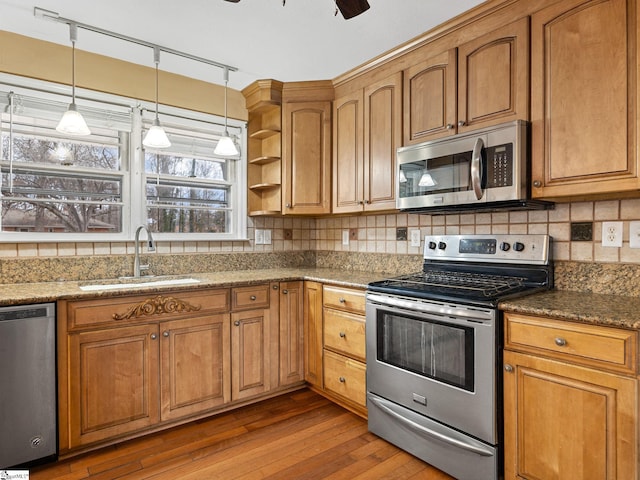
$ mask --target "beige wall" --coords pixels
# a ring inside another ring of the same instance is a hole
[[[78,87],[149,101],[155,101],[155,68],[142,66],[112,58],[83,51],[76,47],[76,83]],[[59,45],[0,30],[0,71],[23,76],[65,84],[71,84],[71,47]],[[206,82],[167,72],[159,71],[159,103],[224,116],[224,86]],[[232,89],[228,89],[228,117],[246,121],[248,117],[242,92]]]

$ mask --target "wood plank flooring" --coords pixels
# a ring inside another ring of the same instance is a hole
[[[378,480],[383,479],[406,480],[448,480],[452,478],[368,432],[366,421],[309,390],[301,390],[210,418],[126,442],[56,463],[31,469],[30,480],[144,480],[205,480],[214,479],[235,480],[274,479],[317,480]]]

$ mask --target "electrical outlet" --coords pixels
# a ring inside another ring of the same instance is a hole
[[[260,229],[255,229],[255,242],[253,242],[257,245],[262,245],[265,243],[264,240],[264,230]]]
[[[629,238],[630,248],[640,248],[640,221],[633,221],[629,223]]]
[[[264,244],[270,245],[272,242],[272,231],[269,229],[265,229],[264,232]]]
[[[343,230],[342,231],[342,245],[346,246],[349,245],[349,230],[347,229]]]
[[[602,222],[602,247],[622,247],[623,222]]]
[[[411,229],[410,232],[410,245],[413,247],[420,247],[421,241],[421,233],[419,229]]]

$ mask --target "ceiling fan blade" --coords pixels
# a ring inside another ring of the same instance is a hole
[[[369,4],[367,0],[336,0],[336,4],[345,19],[349,19],[358,15],[362,13],[370,8]]]

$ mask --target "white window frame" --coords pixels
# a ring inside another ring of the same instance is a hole
[[[146,184],[144,171],[143,126],[142,116],[144,111],[155,112],[155,104],[130,98],[83,89],[76,88],[76,96],[79,107],[83,104],[104,104],[122,108],[129,108],[133,111],[129,138],[128,157],[123,156],[121,169],[123,205],[122,210],[123,224],[121,233],[62,233],[40,232],[0,232],[0,243],[44,243],[87,242],[94,243],[131,241],[138,226],[147,224],[146,203]],[[157,241],[220,241],[247,240],[247,182],[246,163],[247,127],[246,122],[229,118],[227,122],[229,131],[238,138],[240,154],[237,159],[226,161],[233,162],[235,170],[235,181],[230,190],[230,210],[229,233],[152,233]],[[57,100],[64,99],[70,103],[72,89],[68,86],[8,74],[0,73],[0,86],[2,90],[8,89],[33,96],[37,93]],[[196,123],[203,125],[210,125],[212,133],[222,135],[224,128],[224,117],[173,107],[159,105],[159,114],[161,123],[165,115],[173,121],[177,118],[187,127]]]

